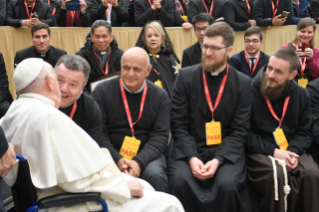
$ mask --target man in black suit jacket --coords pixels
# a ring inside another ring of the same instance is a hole
[[[257,74],[258,70],[262,68],[264,65],[268,63],[269,57],[269,56],[263,53],[260,49],[262,46],[264,41],[263,40],[263,35],[261,31],[258,27],[250,27],[245,31],[244,38],[245,50],[244,50],[239,53],[232,56],[229,60],[229,64],[237,70],[243,73],[252,78]]]
[[[194,17],[200,13],[206,13],[210,15],[214,18],[215,21],[222,20],[223,20],[222,15],[222,11],[224,3],[224,0],[193,0],[189,2],[188,16],[188,20],[191,21],[192,21]]]
[[[54,21],[49,5],[40,1],[41,0],[10,0],[10,1],[7,7],[7,14],[6,25],[15,27],[26,26],[30,28],[35,24],[41,22],[45,23],[50,26],[54,26]]]
[[[202,51],[200,46],[203,41],[205,31],[209,25],[211,25],[214,21],[214,19],[209,14],[205,13],[200,13],[193,18],[192,22],[194,25],[194,31],[198,41],[193,45],[189,47],[183,51],[182,63],[182,67],[190,66],[193,65],[197,64],[201,62]]]
[[[52,65],[52,67],[54,67],[58,59],[62,56],[66,54],[67,54],[67,52],[61,49],[54,47],[50,45],[51,41],[51,36],[50,29],[48,25],[44,23],[38,23],[33,26],[31,30],[32,40],[34,46],[29,47],[25,49],[21,50],[17,52],[14,61],[14,66],[15,66],[25,59],[33,57],[40,58]]]

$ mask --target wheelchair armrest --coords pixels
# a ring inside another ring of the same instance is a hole
[[[88,202],[97,201],[100,199],[101,194],[98,192],[90,192],[88,193],[65,193],[49,196],[38,200],[38,208],[41,209],[53,207],[58,207],[77,204]]]

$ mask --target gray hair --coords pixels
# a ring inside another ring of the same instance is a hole
[[[57,68],[60,64],[64,64],[67,68],[76,71],[80,71],[84,73],[84,83],[86,84],[88,81],[90,73],[90,67],[87,61],[80,56],[76,55],[63,55],[57,62],[55,68],[56,71],[57,69]]]

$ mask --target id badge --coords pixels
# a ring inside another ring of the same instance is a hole
[[[212,145],[216,145],[221,144],[222,140],[221,135],[221,124],[222,123],[213,121],[211,122],[206,123],[206,142],[207,146]]]
[[[125,158],[126,158],[130,160],[135,156],[136,156],[139,149],[139,148],[141,141],[137,139],[133,136],[134,137],[126,136],[125,137],[120,151],[120,155],[121,155]]]
[[[278,128],[273,132],[274,138],[277,144],[281,150],[287,150],[288,146],[288,143],[284,133],[282,129],[283,128]]]
[[[300,78],[302,79],[298,79],[298,85],[299,85],[304,88],[306,88],[306,87],[308,83],[308,79],[304,78]]]
[[[158,80],[153,83],[161,88],[163,88],[163,86],[161,80]]]
[[[184,21],[187,22],[188,22],[188,16],[182,15],[184,16],[181,16]]]

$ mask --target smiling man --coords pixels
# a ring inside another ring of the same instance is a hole
[[[91,35],[87,37],[87,41],[82,49],[76,53],[82,57],[87,60],[91,68],[90,76],[89,77],[87,87],[90,91],[90,83],[100,78],[108,75],[115,72],[119,72],[121,67],[120,63],[123,52],[118,46],[117,41],[113,37],[112,31],[111,24],[104,20],[98,20],[93,23],[91,30]]]
[[[78,125],[85,131],[101,146],[102,142],[102,124],[101,113],[98,104],[87,94],[83,93],[83,89],[88,81],[90,70],[89,64],[81,57],[76,55],[65,55],[60,58],[57,63],[55,68],[58,81],[61,92],[61,104],[59,110],[66,114],[68,116]]]
[[[27,48],[16,52],[16,55],[14,61],[14,67],[18,64],[25,59],[30,58],[41,58],[52,66],[54,67],[58,59],[62,56],[66,54],[67,54],[67,52],[61,49],[54,47],[50,45],[52,37],[51,38],[51,33],[50,29],[48,25],[44,23],[38,23],[34,25],[33,25],[31,29],[31,31],[33,46]]]
[[[121,78],[116,78],[100,83],[94,91],[92,95],[100,106],[103,117],[103,141],[117,164],[120,170],[135,177],[139,177],[147,181],[158,191],[167,191],[166,161],[163,153],[167,145],[169,136],[170,120],[170,108],[168,95],[164,90],[150,81],[146,80],[152,68],[149,61],[149,57],[145,50],[138,47],[134,47],[124,52],[121,63]],[[139,146],[134,150],[129,147],[129,143]]]
[[[260,49],[264,43],[262,31],[257,27],[249,27],[245,32],[244,36],[244,40],[245,50],[244,50],[239,53],[234,55],[229,59],[229,63],[232,67],[241,72],[252,78],[258,73],[258,70],[268,63],[269,57],[269,56],[262,52]]]
[[[319,194],[319,172],[318,167],[310,155],[306,153],[312,144],[311,127],[312,120],[309,94],[292,79],[297,75],[298,61],[298,57],[293,49],[280,49],[270,57],[268,65],[261,69],[259,75],[254,78],[252,82],[252,96],[253,102],[251,116],[251,126],[250,135],[246,145],[247,155],[247,160],[248,178],[250,181],[252,196],[256,201],[253,210],[257,212],[281,212],[290,211],[300,211],[315,212],[319,211],[319,204],[318,200]],[[288,179],[288,186],[285,182],[285,178]],[[279,201],[275,201],[276,194]],[[289,194],[288,199],[284,196]]]

